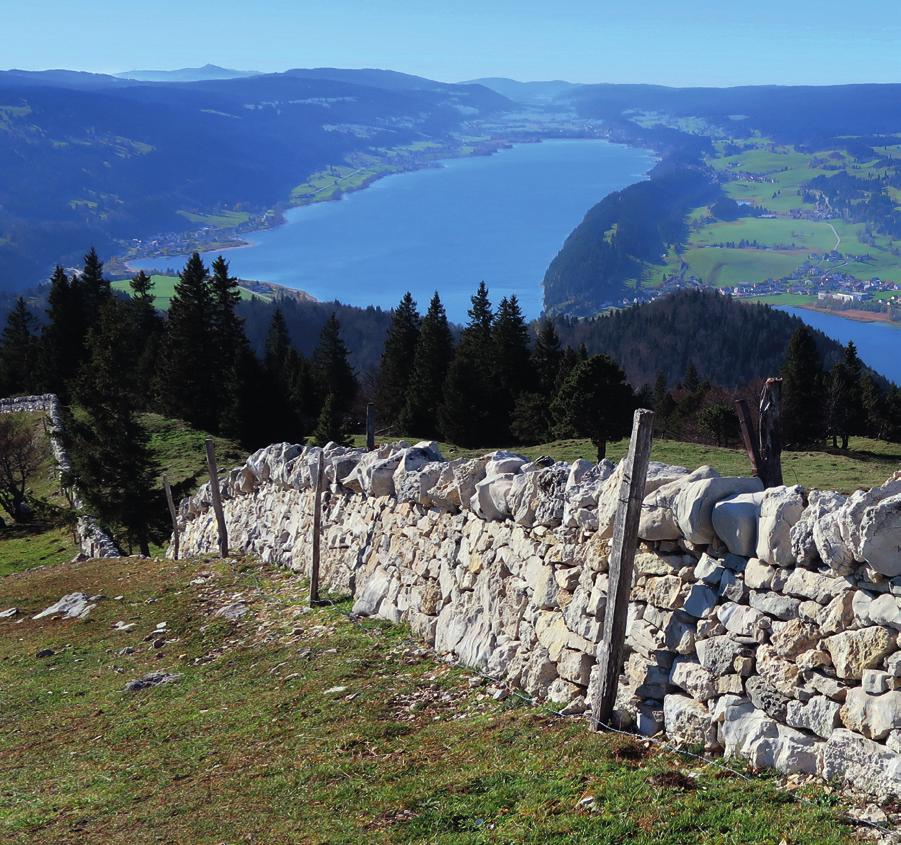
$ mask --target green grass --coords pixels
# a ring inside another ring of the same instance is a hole
[[[196,213],[183,210],[180,210],[176,213],[191,222],[199,225],[210,226],[217,228],[233,228],[239,225],[247,222],[250,218],[250,214],[242,211],[233,211],[227,210],[214,213]]]
[[[729,242],[755,241],[762,246],[769,247],[788,246],[793,244],[795,248],[820,253],[832,251],[837,239],[828,224],[824,222],[775,218],[749,217],[730,222],[719,222],[706,225],[692,234],[691,243],[698,246]]]
[[[804,251],[793,252],[769,250],[720,248],[689,248],[684,251],[682,258],[688,266],[690,273],[709,285],[720,287],[742,284],[751,284],[771,278],[779,278],[792,274],[805,259]]]
[[[0,580],[0,607],[18,607],[26,621],[0,620],[0,745],[3,749],[3,789],[0,793],[0,841],[33,845],[132,843],[449,843],[580,843],[650,845],[709,843],[840,845],[854,841],[853,830],[841,823],[842,800],[815,785],[804,788],[807,803],[799,803],[765,774],[746,781],[703,761],[648,749],[633,738],[590,731],[585,720],[556,718],[513,697],[499,703],[466,683],[467,673],[424,655],[403,626],[347,619],[347,602],[297,615],[307,591],[295,576],[250,562],[122,560],[63,565]],[[75,589],[105,596],[85,621],[26,618]],[[133,693],[123,692],[124,683],[152,671],[180,672],[177,682]],[[237,592],[243,596],[251,611],[235,625],[211,616]],[[136,625],[126,633],[111,628],[119,620]],[[578,808],[584,796],[594,797],[593,809]],[[150,634],[163,621],[166,634]]]
[[[157,309],[164,311],[168,309],[175,291],[175,287],[179,280],[177,276],[154,274],[150,277],[154,283],[153,293],[155,297],[154,303]],[[110,283],[113,289],[127,294],[131,293],[129,280],[120,280]],[[250,300],[256,297],[263,299],[268,298],[239,286],[238,290],[242,299]]]
[[[807,489],[836,490],[849,493],[856,489],[881,485],[901,464],[901,445],[872,439],[852,437],[847,454],[839,450],[783,452],[784,480],[786,484],[800,484]],[[748,476],[751,471],[748,458],[743,449],[721,447],[659,438],[653,441],[651,459],[692,469],[704,465],[711,465],[723,475]],[[542,456],[549,456],[556,460],[570,462],[580,458],[595,460],[596,452],[590,441],[583,439],[554,441],[536,446],[518,447],[505,447],[532,459]],[[439,445],[445,458],[474,457],[491,450],[487,448],[465,449],[442,441]],[[608,443],[607,457],[616,462],[627,452],[628,440]],[[365,445],[365,436],[354,437],[354,445]],[[420,438],[409,436],[404,439],[411,443],[417,442]]]

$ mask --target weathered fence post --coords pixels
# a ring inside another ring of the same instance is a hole
[[[375,408],[373,403],[368,403],[366,409],[366,447],[367,451],[373,451],[375,448]]]
[[[761,478],[762,464],[756,440],[754,425],[752,420],[748,403],[746,399],[737,399],[735,403],[736,413],[739,420],[741,437],[752,466],[752,474]]]
[[[616,697],[619,677],[622,669],[625,633],[642,502],[650,455],[653,429],[653,412],[642,409],[635,411],[630,444],[618,493],[618,505],[615,517],[612,549],[609,562],[609,583],[604,624],[604,634],[598,650],[598,685],[593,691],[591,725],[596,731],[610,722]]]
[[[173,560],[179,560],[180,541],[177,518],[177,514],[170,485],[167,476],[163,473],[162,481],[167,501],[173,528],[174,548]]]
[[[310,583],[310,607],[321,604],[319,593],[320,552],[321,542],[321,520],[323,469],[323,453],[320,449],[318,457],[314,490],[313,517],[312,557]]]
[[[759,431],[760,453],[764,471],[762,480],[766,488],[781,486],[783,482],[781,462],[782,441],[781,434],[781,394],[782,378],[768,378],[761,393],[759,412]]]
[[[210,478],[210,486],[212,503],[217,522],[220,554],[223,558],[228,556],[228,543],[227,530],[221,500],[219,482],[213,440],[207,437],[205,443],[208,470]]]

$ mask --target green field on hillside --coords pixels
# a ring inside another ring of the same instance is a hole
[[[153,293],[155,298],[154,303],[156,308],[164,311],[168,309],[178,278],[177,276],[155,274],[151,276],[154,286]],[[243,300],[250,300],[254,298],[269,299],[268,297],[239,286],[239,292]],[[128,294],[132,293],[128,280],[120,280],[111,283],[112,289]]]
[[[841,820],[846,804],[841,792],[814,783],[787,792],[773,774],[752,775],[741,761],[730,761],[730,772],[714,762],[660,750],[635,737],[591,732],[584,718],[561,718],[514,695],[496,702],[476,676],[430,656],[402,625],[348,618],[349,600],[307,612],[308,588],[296,575],[248,560],[163,561],[131,559],[60,565],[0,579],[0,608],[18,607],[19,617],[0,621],[0,687],[5,692],[0,724],[5,779],[0,794],[0,840],[35,845],[133,843],[310,843],[437,843],[444,845],[557,842],[646,845],[735,842],[744,845],[851,845],[856,832]],[[28,618],[74,590],[101,597],[85,621]],[[129,693],[124,685],[153,671],[173,674],[173,682]],[[238,594],[249,610],[235,623],[214,615]],[[116,622],[135,626],[128,631],[113,630]]]
[[[176,213],[195,224],[220,228],[232,228],[244,223],[250,219],[250,213],[239,211],[222,211],[215,213],[198,213],[181,210]]]

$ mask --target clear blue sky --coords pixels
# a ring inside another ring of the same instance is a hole
[[[209,63],[267,71],[313,66],[384,67],[451,81],[483,76],[508,76],[520,79],[564,78],[572,81],[651,82],[674,85],[780,83],[901,82],[901,0],[619,0],[457,0],[439,3],[416,0],[104,0],[3,0],[1,65],[30,69],[60,67],[105,72],[142,68],[175,68]]]

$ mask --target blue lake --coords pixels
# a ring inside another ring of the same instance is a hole
[[[792,307],[782,307],[778,309],[798,317],[810,326],[845,344],[853,340],[862,360],[868,365],[897,384],[901,385],[901,327],[881,322],[861,322],[805,309]]]
[[[284,226],[251,234],[252,246],[225,251],[233,273],[243,278],[269,281],[304,290],[323,301],[339,300],[352,305],[394,307],[404,292],[410,289],[423,312],[434,290],[438,290],[452,321],[465,322],[469,299],[481,280],[487,281],[494,304],[507,294],[516,293],[527,317],[537,317],[542,309],[542,280],[549,263],[588,209],[610,193],[642,179],[655,161],[650,152],[597,140],[555,140],[519,145],[490,156],[448,160],[440,167],[389,176],[341,199],[289,210]],[[134,261],[133,268],[182,267],[187,255]],[[204,255],[210,261],[217,253]]]

